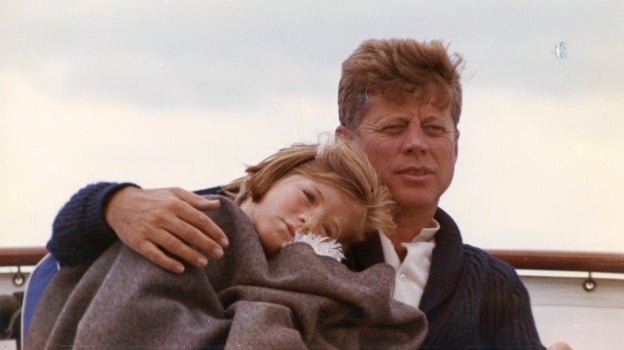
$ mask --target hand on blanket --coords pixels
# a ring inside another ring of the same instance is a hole
[[[165,252],[182,259],[193,265],[201,267],[207,265],[207,260],[203,253],[214,258],[220,258],[223,254],[223,250],[228,244],[227,237],[219,227],[208,217],[200,211],[205,210],[212,210],[218,208],[220,204],[218,200],[208,200],[194,193],[178,188],[150,189],[142,189],[134,187],[127,187],[116,193],[110,200],[105,211],[105,218],[107,222],[125,244],[157,265],[170,271],[180,273],[184,271],[184,267],[182,263],[169,256]]]

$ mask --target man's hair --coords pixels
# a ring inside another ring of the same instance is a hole
[[[333,185],[362,204],[364,214],[360,222],[355,225],[357,232],[348,232],[345,236],[338,239],[341,243],[346,244],[363,240],[368,233],[378,230],[388,232],[395,227],[392,216],[395,205],[392,200],[388,189],[380,183],[377,173],[358,146],[347,140],[337,140],[324,145],[314,144],[297,144],[281,150],[265,159],[256,165],[247,167],[247,175],[234,181],[223,188],[223,192],[239,204],[249,197],[256,202],[260,201],[275,183],[286,176],[296,174],[302,175],[312,180],[322,182]]]
[[[439,108],[451,107],[451,113],[455,126],[458,124],[462,105],[462,91],[459,74],[462,58],[457,54],[449,55],[446,48],[441,41],[421,42],[410,39],[390,39],[380,40],[372,39],[363,42],[342,64],[342,76],[339,84],[338,99],[340,124],[352,130],[357,128],[369,104],[368,95],[379,95],[388,100],[401,103],[413,97],[421,102],[432,103]]]

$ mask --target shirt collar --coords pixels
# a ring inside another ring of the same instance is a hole
[[[392,242],[384,232],[379,231],[379,236],[383,252],[385,262],[391,265],[396,269],[401,263],[395,250]],[[408,247],[420,243],[433,241],[435,234],[440,230],[440,224],[433,218],[431,225],[422,229],[419,234],[414,237],[410,242],[405,242],[401,243],[404,247]]]

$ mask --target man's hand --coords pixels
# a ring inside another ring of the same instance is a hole
[[[204,254],[208,255],[214,258],[220,258],[223,254],[223,248],[227,247],[228,241],[226,235],[211,219],[201,212],[218,208],[220,204],[218,200],[208,200],[194,193],[178,188],[172,188],[145,190],[133,187],[127,187],[114,194],[110,200],[105,210],[105,220],[116,233],[122,242],[157,265],[170,271],[180,273],[184,271],[184,265],[180,262],[169,256],[165,252],[198,267],[204,267],[208,261]]]

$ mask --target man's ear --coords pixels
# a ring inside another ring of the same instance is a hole
[[[341,125],[336,128],[335,133],[335,138],[337,139],[344,138],[348,140],[352,140],[353,138],[353,134],[351,130],[345,126]]]

